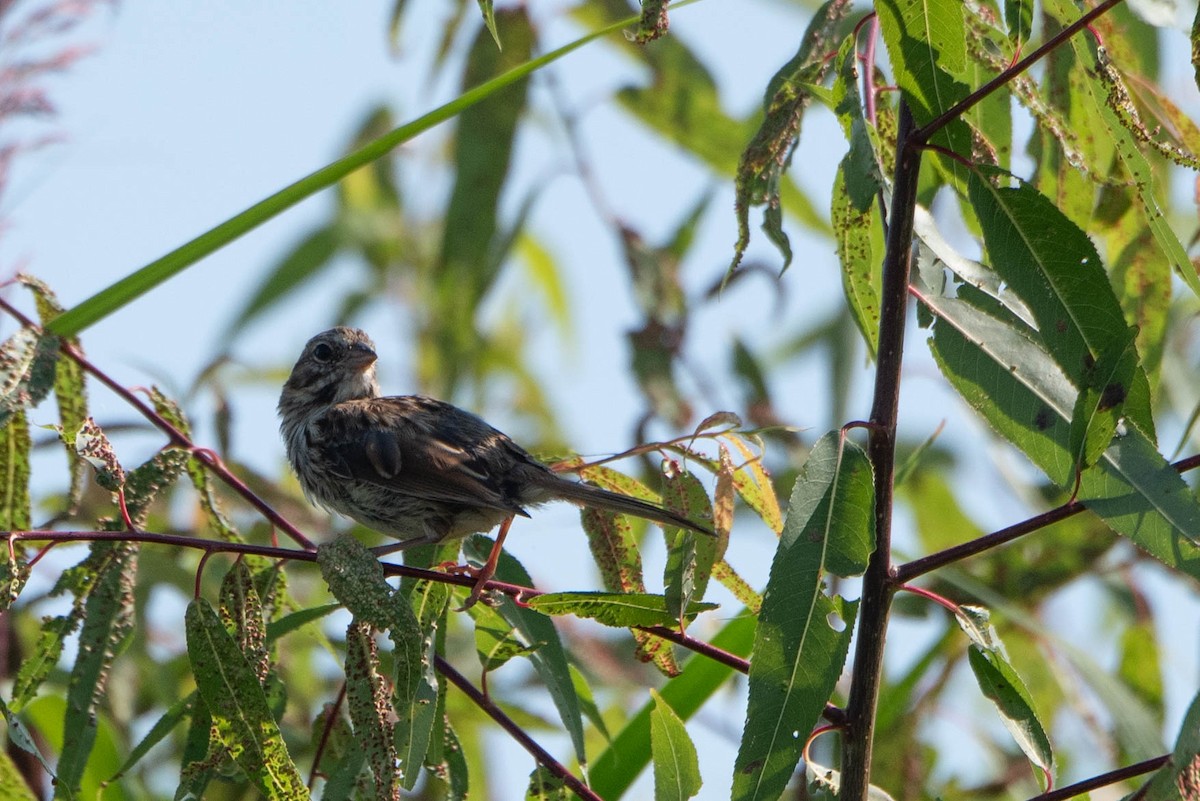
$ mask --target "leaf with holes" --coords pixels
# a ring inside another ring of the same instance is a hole
[[[247,779],[267,798],[307,798],[309,794],[304,781],[289,754],[254,667],[247,661],[238,644],[228,632],[217,613],[205,599],[199,598],[189,604],[185,618],[188,654],[198,689],[210,714],[216,735]]]
[[[861,574],[874,547],[873,471],[864,451],[832,432],[817,440],[796,482],[782,536],[773,561],[757,629],[750,670],[747,717],[734,768],[733,799],[778,799],[796,768],[805,739],[821,713],[843,668],[858,604],[825,593],[825,574],[848,577]]]

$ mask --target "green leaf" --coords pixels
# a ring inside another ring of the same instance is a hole
[[[831,217],[841,270],[843,290],[855,323],[861,333],[869,355],[874,359],[879,332],[882,261],[885,245],[878,207],[872,203],[868,203],[865,211],[858,211],[846,188],[848,156],[839,167],[833,187]]]
[[[795,484],[784,529],[771,567],[751,660],[747,718],[734,768],[733,799],[774,799],[780,797],[797,765],[806,736],[818,719],[840,675],[849,645],[858,604],[824,593],[825,574],[847,577],[862,574],[874,545],[874,509],[872,468],[863,450],[832,432],[817,440]]]
[[[930,122],[967,96],[969,90],[960,77],[966,66],[966,34],[964,10],[961,0],[879,0],[875,5],[883,37],[897,82],[919,126]],[[970,129],[962,119],[953,119],[932,138],[933,143],[963,157],[969,157],[972,151]],[[962,165],[948,161],[956,182],[963,171]]]
[[[387,633],[392,642],[395,667],[393,694],[393,708],[401,724],[396,727],[396,750],[403,772],[403,786],[409,790],[415,783],[431,740],[434,721],[433,711],[438,695],[437,682],[433,671],[434,645],[432,634],[423,629],[414,611],[404,596],[395,592],[385,580],[381,563],[360,542],[347,534],[318,547],[318,562],[331,591],[357,619]]]
[[[0,476],[4,476],[4,482],[0,489],[0,527],[5,531],[16,531],[29,530],[32,526],[29,487],[31,440],[28,420],[24,410],[16,410],[0,428]],[[0,601],[6,605],[12,601]]]
[[[502,49],[501,41],[497,26],[494,9],[494,5],[492,0],[477,0],[486,28],[491,35],[496,45],[497,49]]]
[[[1139,367],[1135,345],[1136,329],[1130,328],[1123,346],[1113,348],[1101,354],[1099,359],[1088,373],[1086,386],[1080,391],[1072,414],[1068,448],[1075,458],[1076,469],[1080,471],[1095,464],[1110,444],[1124,415],[1125,400],[1128,396]]]
[[[560,778],[550,773],[544,766],[538,765],[531,774],[525,797],[526,801],[570,801],[574,796]]]
[[[989,649],[973,642],[968,649],[968,660],[981,691],[994,705],[1000,714],[1003,723],[1032,764],[1039,769],[1038,778],[1044,789],[1050,784],[1053,768],[1053,753],[1045,729],[1033,707],[1033,701],[1024,683],[1007,658],[998,640]]]
[[[42,767],[48,776],[54,777],[54,768],[47,760],[36,743],[34,734],[29,728],[9,707],[4,701],[0,698],[0,714],[5,720],[7,728],[6,736],[9,743],[32,755]]]
[[[856,36],[847,36],[836,54],[837,70],[829,98],[832,109],[837,116],[850,148],[840,167],[845,193],[849,198],[853,212],[861,214],[868,211],[879,199],[881,190],[888,187],[887,174],[879,134],[874,125],[866,117],[858,82],[860,78]]]
[[[602,798],[613,801],[623,796],[651,758],[651,741],[650,718],[653,706],[652,700],[635,713],[596,760],[589,774],[592,789]],[[733,668],[703,657],[692,656],[680,674],[662,687],[661,695],[682,720],[690,719],[703,704],[728,685]],[[743,658],[750,654],[757,617],[742,612],[724,626],[711,641],[714,646]]]
[[[68,683],[62,752],[57,765],[56,797],[77,795],[95,742],[99,700],[104,697],[113,661],[125,638],[134,628],[133,587],[137,564],[138,545],[134,543],[94,542],[89,562],[97,567],[93,582],[82,602],[82,625],[76,658]]]
[[[637,17],[624,16],[620,21],[594,31],[548,53],[529,60],[466,91],[457,98],[374,140],[348,155],[302,178],[101,291],[54,319],[46,328],[59,336],[71,336],[96,323],[212,253],[321,190],[330,187],[356,170],[382,157],[401,144],[445,121],[590,42],[621,30],[636,22]]]
[[[305,783],[292,760],[270,709],[257,674],[211,605],[202,597],[189,603],[185,619],[188,653],[199,692],[212,718],[212,724],[220,741],[249,781],[268,798],[308,798]]]
[[[848,11],[850,3],[845,0],[828,0],[814,15],[796,53],[771,79],[763,103],[763,120],[742,153],[735,176],[735,207],[738,235],[729,272],[736,270],[749,243],[748,215],[751,206],[765,205],[762,228],[784,258],[783,270],[791,264],[792,254],[789,239],[783,230],[781,204],[782,180],[799,140],[802,117],[812,98],[809,85],[820,84],[829,67],[825,54],[832,45],[835,30]]]
[[[1026,184],[1010,187],[997,186],[983,176],[973,175],[969,185],[970,198],[982,227],[987,248],[997,274],[1019,296],[1034,317],[1045,350],[1053,356],[1077,388],[1085,385],[1088,372],[1105,353],[1115,357],[1128,343],[1125,319],[1093,242],[1044,196]],[[1144,373],[1135,363],[1136,373],[1126,392],[1125,414],[1153,439],[1154,423],[1150,412],[1149,385]]]
[[[519,633],[526,642],[541,644],[528,657],[548,691],[571,740],[577,760],[582,764],[587,764],[580,705],[571,675],[566,650],[551,619],[532,609],[522,607],[506,596],[501,596],[497,610]],[[532,580],[522,565],[506,552],[502,552],[496,575],[497,579],[525,586],[531,586]],[[490,552],[493,541],[481,534],[465,540],[463,547],[464,556],[478,564],[483,564]]]
[[[22,327],[0,345],[0,424],[16,411],[35,406],[48,395],[55,382],[60,340],[52,335],[43,335],[32,329]]]
[[[345,669],[347,706],[354,728],[354,743],[364,752],[375,782],[375,797],[382,799],[398,798],[400,793],[396,768],[397,757],[393,739],[394,735],[393,726],[389,719],[391,712],[385,680],[379,673],[379,663],[373,629],[370,624],[354,620],[347,628]],[[405,765],[405,774],[410,772]]]
[[[704,599],[714,563],[722,556],[729,537],[713,537],[699,534],[689,529],[668,527],[664,531],[668,545],[667,561],[664,571],[665,594],[667,609],[674,617],[674,625],[682,625],[693,612],[690,608],[694,599]],[[693,520],[712,520],[713,514],[706,489],[695,475],[684,471],[678,463],[669,461],[665,463],[663,477],[663,501],[666,506]]]
[[[654,768],[655,801],[684,801],[698,794],[702,784],[696,750],[681,719],[659,693],[651,688],[650,692],[653,704],[650,716],[651,745]]]
[[[79,362],[65,355],[57,360],[54,382],[54,392],[59,414],[59,426],[66,431],[78,431],[88,416],[88,406],[84,371]],[[64,310],[52,290],[42,281],[30,275],[19,273],[16,279],[34,293],[39,318],[43,326]],[[67,493],[67,511],[73,511],[81,500],[84,487],[85,465],[72,448],[65,447],[71,480]],[[67,338],[64,344],[69,345],[82,354],[82,346],[78,338]]]
[[[1029,40],[1032,31],[1033,11],[1034,4],[1033,0],[1004,0],[1004,15],[1010,41],[1016,46],[1020,47]]]
[[[178,699],[162,714],[128,754],[118,771],[108,779],[108,783],[113,783],[137,765],[155,746],[161,742],[186,718],[193,714],[198,698],[196,691],[192,691],[182,698]]]
[[[344,607],[339,603],[331,603],[296,611],[268,623],[266,631],[267,642],[272,642],[300,628],[323,618]]]
[[[476,604],[468,610],[475,624],[475,643],[476,653],[481,665],[485,672],[496,670],[514,657],[526,655],[537,649],[538,645],[524,642],[515,626],[509,623],[495,610],[484,604]]]
[[[1071,412],[1077,393],[1059,366],[1021,331],[961,300],[921,297],[939,318],[930,344],[941,371],[961,395],[1004,437],[1017,446],[1059,486],[1066,488],[1074,485],[1073,460],[1068,449]],[[1200,507],[1184,482],[1137,426],[1128,426],[1122,436],[1117,436],[1094,467],[1082,473],[1078,498],[1107,524],[1164,563],[1195,577],[1200,577],[1200,551],[1193,539],[1200,530]]]
[[[679,618],[665,596],[645,593],[571,592],[557,592],[539,595],[529,599],[528,604],[530,608],[548,615],[570,614],[595,620],[605,625],[617,627],[650,626],[678,626]],[[692,602],[687,606],[686,615],[690,618],[702,612],[717,608],[717,604]]]

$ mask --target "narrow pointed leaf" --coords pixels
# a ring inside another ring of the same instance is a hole
[[[432,709],[437,699],[437,683],[433,673],[433,639],[424,632],[414,611],[404,596],[395,592],[386,582],[378,559],[353,537],[342,536],[318,548],[318,560],[324,577],[332,592],[357,619],[387,633],[392,643],[395,668],[393,695],[393,709],[403,724],[396,729],[396,749],[406,788],[415,783],[432,735],[433,721]]]
[[[968,661],[982,692],[995,706],[1005,726],[1026,756],[1038,770],[1038,778],[1045,787],[1053,769],[1053,753],[1044,727],[1035,711],[1029,691],[1001,649],[985,649],[973,643],[968,649]]]
[[[874,545],[873,481],[871,465],[863,451],[834,432],[818,439],[795,485],[784,530],[773,561],[759,621],[750,669],[747,719],[734,768],[733,799],[774,799],[780,796],[796,768],[804,742],[821,713],[842,670],[858,605],[825,593],[825,574],[847,577],[862,574]]]
[[[188,653],[199,692],[212,717],[212,723],[221,742],[248,780],[267,798],[308,798],[305,783],[292,760],[271,711],[257,674],[210,604],[201,597],[189,603],[185,619]]]
[[[54,392],[59,414],[59,425],[63,431],[78,431],[89,415],[84,372],[82,366],[74,359],[64,355],[57,360],[55,369]],[[18,274],[17,279],[34,293],[39,318],[43,325],[64,311],[53,291],[44,282],[30,275]],[[67,508],[72,511],[80,502],[84,486],[85,465],[72,448],[66,447],[66,451],[71,479],[67,494]],[[65,341],[78,352],[83,352],[78,338],[69,338]]]
[[[369,624],[357,621],[351,623],[347,629],[345,670],[347,708],[354,726],[354,739],[356,746],[362,749],[370,766],[375,786],[375,798],[383,801],[400,798],[400,786],[397,779],[393,726],[389,719],[391,713],[385,681],[379,672],[379,664],[373,629]]]
[[[928,123],[967,96],[969,89],[958,76],[966,67],[966,35],[964,11],[961,0],[879,0],[875,6],[890,61],[896,75],[896,80],[919,126]],[[965,157],[971,153],[971,136],[967,124],[960,118],[948,123],[932,140],[937,145]],[[959,176],[964,169],[955,162],[950,162],[954,175]]]
[[[133,587],[137,564],[138,546],[133,543],[95,542],[92,546],[93,552],[103,553],[101,570],[85,601],[77,656],[69,678],[64,726],[63,750],[57,766],[56,797],[71,797],[77,794],[95,742],[98,712],[97,705],[105,693],[113,661],[125,637],[132,631],[134,623]]]
[[[665,596],[645,593],[565,592],[539,594],[527,602],[531,608],[548,615],[570,614],[595,620],[605,625],[617,627],[648,626],[678,626],[679,616]],[[717,608],[717,604],[693,602],[687,607],[686,616],[690,618],[702,612]]]
[[[960,300],[923,298],[939,319],[930,346],[943,373],[972,407],[979,411],[999,433],[1027,454],[1054,482],[1067,489],[1074,484],[1073,459],[1068,449],[1071,416],[1077,392],[1056,362],[1020,330]],[[1200,550],[1195,541],[1200,534],[1200,507],[1180,475],[1168,464],[1137,426],[1129,426],[1123,436],[1117,436],[1093,468],[1083,471],[1078,498],[1110,526],[1161,561],[1192,576],[1200,578]]]
[[[31,440],[28,420],[24,410],[17,410],[0,428],[0,475],[5,479],[0,488],[0,525],[4,531],[15,531],[28,530],[31,526],[31,511],[29,489]]]
[[[21,328],[0,345],[0,423],[5,422],[9,416],[17,410],[35,406],[48,395],[54,385],[56,374],[56,364],[59,357],[59,340],[56,336],[40,334],[32,329]]]
[[[1012,187],[998,186],[978,174],[970,180],[970,193],[995,270],[1027,306],[1035,320],[1046,351],[1053,355],[1069,378],[1079,387],[1085,386],[1088,372],[1104,354],[1115,354],[1125,348],[1127,327],[1122,311],[1093,242],[1047,198],[1025,183]],[[1149,385],[1143,370],[1135,363],[1135,376],[1126,390],[1125,413],[1153,439],[1155,426],[1150,412]]]
[[[702,784],[696,750],[688,734],[683,722],[661,695],[650,689],[653,706],[650,716],[651,744],[654,767],[655,801],[685,801],[698,793]]]
[[[735,211],[739,231],[729,272],[736,270],[749,243],[748,215],[751,206],[764,205],[763,229],[783,258],[783,270],[790,265],[792,254],[789,239],[782,227],[781,194],[782,180],[798,144],[803,114],[813,98],[808,86],[820,84],[830,65],[824,56],[832,45],[834,30],[850,9],[848,0],[827,0],[814,15],[796,53],[771,79],[764,98],[762,122],[743,151],[737,167]]]

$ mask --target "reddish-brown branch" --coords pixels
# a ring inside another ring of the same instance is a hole
[[[537,762],[558,778],[580,798],[589,801],[604,801],[600,797],[528,735],[521,726],[514,721],[440,655],[434,657],[436,669],[453,684],[467,695],[473,703],[485,712],[516,741],[532,755]]]
[[[1105,0],[1077,20],[1059,31],[1025,58],[969,94],[968,96],[916,131],[913,136],[914,140],[920,143],[925,143],[935,134],[952,121],[963,116],[968,110],[999,88],[1012,80],[1046,55],[1061,45],[1081,30],[1090,26],[1093,21],[1109,11],[1124,0]]]
[[[874,469],[874,512],[875,546],[864,577],[843,748],[841,797],[849,801],[862,801],[867,797],[885,640],[892,594],[890,541],[894,494],[895,446],[910,267],[911,248],[921,152],[912,138],[915,126],[910,108],[903,101],[900,106],[895,177],[887,231],[887,246],[883,264],[876,375],[867,452]]]
[[[892,580],[898,584],[906,583],[919,576],[934,570],[995,548],[1087,510],[1084,502],[1072,501],[1060,506],[981,537],[911,561],[895,569]],[[1200,467],[1200,453],[1171,463],[1173,468],[1182,473]]]
[[[62,353],[76,362],[86,371],[110,389],[167,435],[172,445],[189,450],[213,473],[276,526],[286,532],[297,544],[308,550],[315,550],[315,544],[236,476],[208,449],[199,448],[188,437],[130,390],[117,382],[90,361],[77,349],[65,340],[60,340],[60,349]],[[0,308],[31,330],[40,331],[41,327],[1,297]]]
[[[1085,780],[1031,797],[1028,801],[1064,801],[1084,794],[1090,791],[1155,771],[1167,764],[1170,759],[1170,754],[1160,756],[1089,778]]]

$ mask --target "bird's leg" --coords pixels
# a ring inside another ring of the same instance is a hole
[[[397,542],[373,547],[369,549],[376,557],[380,557],[416,546],[427,544],[435,544],[441,541],[442,537],[434,532],[428,532],[421,536],[409,539],[401,540]]]
[[[501,523],[495,542],[487,560],[481,568],[475,573],[476,581],[464,604],[457,611],[466,611],[478,601],[485,589],[487,583],[495,574],[502,549],[503,543],[514,520],[514,516],[510,515]]]

